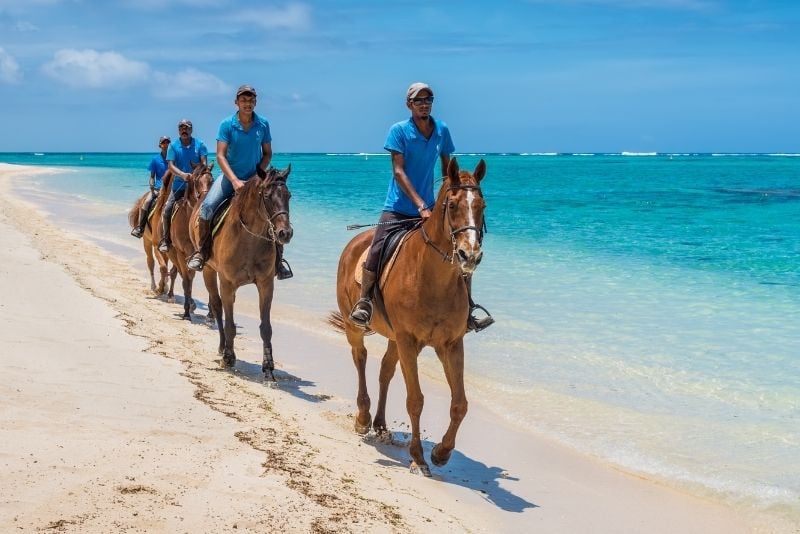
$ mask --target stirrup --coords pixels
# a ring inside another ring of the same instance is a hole
[[[373,308],[371,300],[367,298],[360,298],[355,304],[349,316],[350,320],[357,326],[364,329],[368,328],[372,316]],[[366,317],[362,317],[365,313]],[[359,305],[365,305],[362,307]]]
[[[197,271],[202,271],[205,261],[201,253],[195,252],[189,259],[187,262],[187,267],[192,270]]]
[[[286,260],[282,258],[276,269],[276,276],[278,280],[288,279],[293,277],[293,273],[290,266]]]
[[[142,226],[136,226],[131,230],[130,235],[137,238],[141,238],[143,234],[143,230],[144,231]]]
[[[495,321],[488,311],[482,306],[478,304],[473,304],[470,309],[470,310],[467,322],[467,331],[479,332],[492,325]],[[472,313],[477,309],[482,310],[486,315],[486,317],[480,318],[476,318]]]

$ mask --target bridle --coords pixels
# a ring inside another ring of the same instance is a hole
[[[265,191],[259,192],[261,209],[258,210],[258,214],[261,215],[262,220],[267,223],[266,235],[254,232],[248,228],[242,217],[241,211],[239,214],[239,221],[243,229],[249,234],[259,239],[275,242],[277,239],[275,229],[274,219],[281,215],[289,216],[288,210],[281,210],[270,215],[270,211],[268,206]],[[273,185],[273,182],[279,185],[283,184],[285,188],[285,182],[282,180],[272,180],[263,186],[265,188]]]
[[[477,231],[479,245],[482,244],[483,237],[486,230],[486,225],[485,218],[483,218],[483,223],[480,228],[473,225],[466,225],[453,229],[453,225],[450,216],[448,206],[447,196],[445,193],[443,203],[443,210],[442,219],[444,224],[445,218],[450,229],[450,239],[452,246],[452,250],[449,255],[443,251],[431,240],[426,231],[423,224],[420,225],[421,232],[424,242],[434,248],[442,257],[443,261],[453,263],[455,262],[457,247],[456,235],[461,232],[471,230]],[[446,194],[453,190],[472,190],[477,191],[482,194],[480,186],[476,184],[460,184],[448,186],[445,191]]]

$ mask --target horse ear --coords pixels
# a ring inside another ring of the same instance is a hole
[[[215,164],[215,162],[212,162],[208,167],[208,172],[212,172]]]
[[[286,170],[281,173],[284,179],[284,180],[288,180],[288,177],[291,172],[291,163],[289,163],[286,169]]]
[[[460,182],[459,167],[457,161],[454,156],[449,162],[447,169],[447,175],[451,182],[451,184]]]
[[[482,158],[477,165],[473,174],[477,181],[480,182],[484,178],[486,171],[486,163]]]

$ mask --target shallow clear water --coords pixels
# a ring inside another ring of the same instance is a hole
[[[800,192],[800,157],[763,155],[548,156],[542,155],[484,155],[489,168],[483,187],[488,207],[484,260],[475,277],[475,299],[490,310],[498,321],[492,328],[466,337],[468,394],[514,422],[631,469],[743,503],[800,510]],[[291,162],[292,217],[296,236],[286,251],[297,277],[282,287],[278,298],[321,318],[312,325],[323,330],[323,316],[335,307],[335,274],[339,251],[354,234],[345,230],[346,224],[376,222],[390,176],[389,158],[383,155],[277,154],[273,163],[281,168]],[[58,191],[110,206],[109,215],[90,222],[129,240],[124,212],[146,186],[149,154],[0,154],[0,161],[64,167],[69,173],[33,178],[37,187]],[[437,360],[425,355],[421,367],[433,376],[442,377]],[[458,155],[462,167],[473,168],[480,155]]]

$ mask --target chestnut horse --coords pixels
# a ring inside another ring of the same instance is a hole
[[[203,268],[203,278],[209,294],[209,308],[216,318],[220,339],[218,351],[222,358],[222,365],[229,368],[235,365],[234,339],[236,332],[233,312],[236,290],[243,285],[254,283],[258,288],[260,319],[260,333],[263,344],[262,371],[274,380],[274,363],[272,353],[272,328],[270,318],[276,270],[276,245],[289,243],[293,234],[289,216],[289,202],[291,195],[286,182],[292,169],[290,164],[285,170],[279,171],[271,167],[267,171],[265,177],[253,176],[234,195],[224,223],[214,237],[210,255]],[[200,249],[198,224],[199,204],[192,214],[191,235],[196,249]]]
[[[213,163],[209,166],[199,164],[194,167],[187,183],[185,194],[174,206],[170,231],[171,244],[168,254],[169,258],[177,268],[181,276],[184,296],[184,313],[182,319],[191,320],[191,311],[195,311],[196,305],[192,297],[193,280],[195,276],[195,271],[187,267],[187,258],[194,252],[194,246],[190,238],[189,225],[190,216],[208,192],[213,182],[212,169],[213,171]],[[213,318],[210,312],[208,318]]]
[[[156,230],[160,237],[161,209],[169,192],[168,188],[163,187],[146,222],[142,238],[142,242],[146,258],[146,262],[151,280],[151,290],[156,295],[161,296],[167,289],[167,277],[170,276],[169,295],[173,294],[174,283],[177,273],[175,266],[168,268],[168,257],[157,249],[158,240],[155,236]],[[128,215],[129,222],[131,229],[138,225],[140,209],[149,193],[145,193],[135,202]],[[154,271],[156,261],[159,265],[160,275],[158,285],[156,285]]]
[[[455,157],[450,162],[430,217],[412,231],[399,251],[389,276],[382,287],[383,311],[376,305],[369,328],[388,339],[388,346],[381,363],[379,379],[379,399],[372,427],[378,435],[387,432],[385,410],[388,387],[399,360],[406,387],[406,405],[411,421],[412,433],[409,449],[412,460],[411,469],[430,477],[430,470],[424,458],[420,437],[420,417],[423,407],[423,396],[418,378],[417,357],[424,346],[432,346],[442,364],[451,391],[450,424],[441,441],[431,451],[431,460],[436,467],[446,464],[454,448],[457,431],[468,410],[463,378],[464,362],[463,338],[466,332],[470,300],[464,276],[473,272],[481,260],[484,201],[479,183],[485,175],[486,163],[481,159],[473,173],[460,171]],[[360,288],[355,279],[359,259],[372,240],[374,229],[355,236],[345,247],[339,261],[337,280],[337,300],[340,311],[330,315],[329,323],[346,334],[358,374],[357,413],[355,420],[355,431],[364,435],[370,428],[370,403],[365,376],[367,353],[364,343],[365,331],[349,321],[349,314],[360,295]]]

